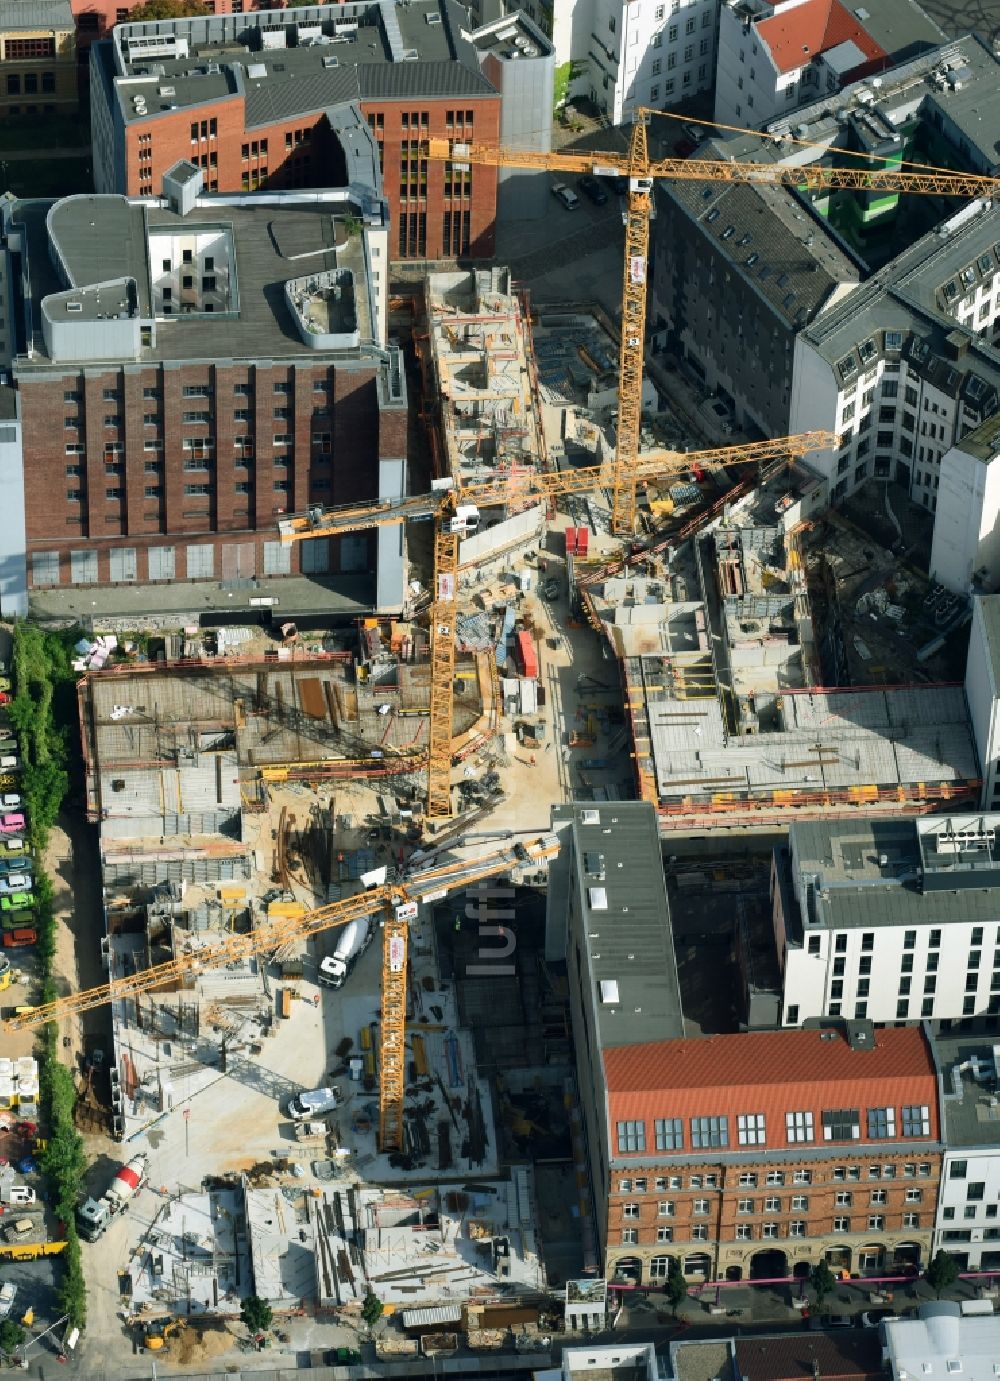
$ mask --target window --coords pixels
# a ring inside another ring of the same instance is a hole
[[[749,1215],[754,1213],[755,1209],[755,1200],[751,1198],[739,1198],[738,1203],[737,1212],[743,1215]]]
[[[636,1193],[646,1193],[648,1186],[648,1182],[646,1177],[637,1177],[634,1181],[634,1188]]]
[[[690,1119],[691,1131],[691,1145],[693,1149],[728,1146],[728,1117],[698,1117]]]
[[[980,1181],[974,1182],[969,1181],[966,1187],[966,1200],[972,1202],[982,1202],[985,1197],[985,1182]]]
[[[747,1224],[738,1224],[735,1229],[735,1239],[739,1241],[747,1241],[752,1239],[752,1227]]]
[[[903,1136],[911,1137],[925,1137],[930,1135],[929,1105],[904,1105],[901,1110]]]
[[[812,1183],[812,1171],[805,1169],[797,1169],[793,1175],[793,1184],[803,1184],[808,1185]]]
[[[895,1136],[895,1111],[893,1107],[868,1108],[868,1139],[886,1139]]]
[[[701,1198],[693,1199],[692,1206],[692,1213],[699,1216],[706,1216],[709,1212],[711,1202],[707,1199]]]
[[[777,1224],[772,1222],[767,1222],[762,1224],[761,1231],[761,1237],[765,1239],[771,1239],[776,1238],[778,1234],[777,1229]]]
[[[32,552],[32,585],[36,587],[43,586],[54,586],[60,584],[59,553],[55,552]]]
[[[658,1203],[658,1217],[671,1217],[675,1215],[675,1205],[674,1201],[663,1200]]]
[[[656,1240],[660,1243],[669,1242],[673,1241],[673,1229],[668,1226],[657,1226],[657,1236]]]
[[[870,1197],[870,1206],[883,1206],[887,1204],[888,1200],[888,1192],[884,1189],[871,1190]]]
[[[837,1110],[825,1110],[822,1114],[824,1141],[842,1141],[860,1139],[860,1114],[858,1110],[852,1109],[841,1109]]]
[[[619,1153],[625,1153],[640,1152],[646,1150],[645,1125],[644,1121],[618,1121],[617,1126],[617,1141]]]
[[[709,1231],[708,1225],[702,1224],[694,1224],[691,1229],[691,1236],[692,1240],[701,1241],[708,1241]]]
[[[209,496],[212,492],[212,484],[204,483],[206,484],[186,484],[184,487],[184,494],[189,497],[200,496]]]
[[[72,585],[96,583],[99,579],[98,566],[98,552],[89,549],[82,551],[70,551],[70,575]]]
[[[657,1150],[683,1150],[683,1125],[681,1119],[655,1119],[654,1124],[655,1146]]]
[[[968,1161],[964,1160],[953,1160],[949,1167],[949,1179],[958,1179],[965,1180],[967,1176]]]
[[[162,400],[162,390],[155,387],[144,387],[142,393],[143,401],[153,401]]]
[[[845,1191],[841,1190],[836,1192],[835,1197],[835,1205],[838,1207],[852,1207],[853,1196],[851,1191]]]
[[[175,576],[175,549],[171,546],[164,547],[151,547],[148,551],[148,565],[149,577],[150,581],[163,580],[173,580]]]
[[[739,1144],[744,1146],[749,1145],[764,1145],[766,1140],[764,1114],[740,1114],[737,1119]]]
[[[639,1207],[638,1203],[632,1202],[627,1202],[622,1205],[622,1217],[628,1219],[639,1219]]]
[[[630,1193],[632,1190],[632,1182],[631,1178],[622,1178],[619,1187],[621,1193]]]
[[[786,1112],[786,1136],[789,1143],[804,1142],[812,1142],[814,1137],[814,1120],[812,1111]]]
[[[792,1211],[808,1211],[808,1198],[805,1196],[793,1196],[791,1202],[791,1207]]]
[[[764,1201],[764,1211],[772,1213],[781,1213],[781,1198],[774,1196],[767,1196]]]
[[[870,1215],[867,1221],[869,1230],[874,1231],[879,1231],[884,1230],[885,1224],[885,1219],[883,1215]]]
[[[213,577],[215,553],[212,544],[188,545],[186,549],[187,573],[188,579],[204,578],[209,579]]]
[[[809,955],[819,955],[821,947],[821,937],[817,934],[808,936],[807,947],[807,951]]]
[[[906,1188],[904,1199],[906,1203],[918,1203],[922,1202],[922,1190],[918,1188]]]
[[[915,1212],[904,1212],[902,1220],[904,1228],[920,1228],[920,1215]]]
[[[789,1235],[792,1237],[804,1237],[806,1234],[806,1223],[801,1220],[792,1220],[789,1225]]]
[[[157,485],[155,486],[148,486],[144,487],[144,498],[155,499],[162,497],[163,493],[162,486]]]
[[[784,1186],[784,1172],[777,1170],[772,1170],[767,1172],[765,1179],[766,1185],[773,1186]]]
[[[850,1218],[843,1216],[836,1216],[833,1220],[833,1231],[837,1233],[850,1233]]]
[[[755,1188],[757,1185],[757,1175],[753,1172],[742,1172],[739,1177],[739,1186]]]
[[[625,1245],[633,1245],[638,1243],[638,1229],[634,1227],[627,1227],[622,1229],[622,1243]]]

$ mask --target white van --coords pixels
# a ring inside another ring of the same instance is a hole
[[[324,1087],[298,1093],[291,1098],[288,1107],[288,1115],[296,1121],[319,1118],[335,1110],[340,1105],[340,1095],[338,1089],[331,1087]]]

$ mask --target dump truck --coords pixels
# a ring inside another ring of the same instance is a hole
[[[375,931],[375,926],[372,918],[366,917],[353,921],[344,928],[340,936],[334,954],[323,959],[320,964],[318,977],[321,985],[340,988],[344,983],[358,957],[367,947]]]
[[[77,1225],[80,1236],[89,1241],[96,1241],[102,1236],[113,1219],[126,1212],[132,1199],[145,1182],[147,1175],[147,1157],[140,1153],[118,1169],[110,1185],[100,1199],[88,1198],[77,1210]]]

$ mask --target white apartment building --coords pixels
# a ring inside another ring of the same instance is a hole
[[[1000,810],[1000,595],[976,597],[973,602],[972,622],[965,680],[965,691],[983,783],[980,799],[985,809]]]
[[[786,849],[776,850],[772,880],[773,919],[782,984],[782,1024],[798,1025],[821,1016],[889,1023],[925,1020],[941,1028],[967,1021],[989,1029],[1000,1029],[1000,815],[965,815],[939,817],[793,821]]]
[[[955,1256],[963,1271],[1000,1270],[1000,1099],[996,1096],[1000,1082],[1000,1043],[994,1044],[990,1037],[937,1036],[932,1043],[939,1072],[941,1118],[945,1151],[937,1204],[932,1253],[942,1247]]]
[[[867,75],[877,74],[946,40],[943,31],[911,0],[881,0],[867,8],[833,0],[730,0],[721,7],[716,80],[715,119],[721,123],[759,127]]]
[[[992,417],[951,447],[942,457],[929,572],[933,579],[957,595],[965,595],[973,589],[994,591],[1000,587],[1000,417]]]
[[[611,124],[631,123],[639,107],[666,108],[702,90],[710,89],[715,77],[719,0],[566,0],[516,0],[507,8],[523,10],[541,26],[556,48],[557,90],[565,83],[568,98],[586,96],[605,112]]]

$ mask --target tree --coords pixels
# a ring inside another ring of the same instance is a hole
[[[11,1319],[5,1319],[0,1324],[0,1352],[10,1355],[24,1342],[25,1332],[21,1326]]]
[[[827,1262],[823,1260],[813,1266],[809,1274],[809,1284],[815,1295],[817,1309],[821,1309],[825,1298],[835,1289],[836,1279]]]
[[[955,1282],[959,1274],[959,1266],[954,1257],[941,1248],[932,1259],[925,1271],[925,1278],[927,1282],[935,1291],[937,1298]]]
[[[253,1336],[267,1331],[271,1326],[273,1319],[273,1310],[267,1301],[256,1296],[250,1296],[243,1299],[241,1307],[241,1319]]]
[[[361,1311],[362,1319],[370,1330],[382,1316],[384,1309],[382,1301],[372,1292],[368,1292],[363,1302]]]
[[[205,4],[198,0],[148,0],[143,4],[130,11],[127,17],[127,22],[153,20],[166,20],[207,15],[210,12]]]
[[[673,1314],[676,1317],[679,1306],[688,1297],[688,1285],[678,1262],[675,1258],[670,1258],[664,1292]]]

